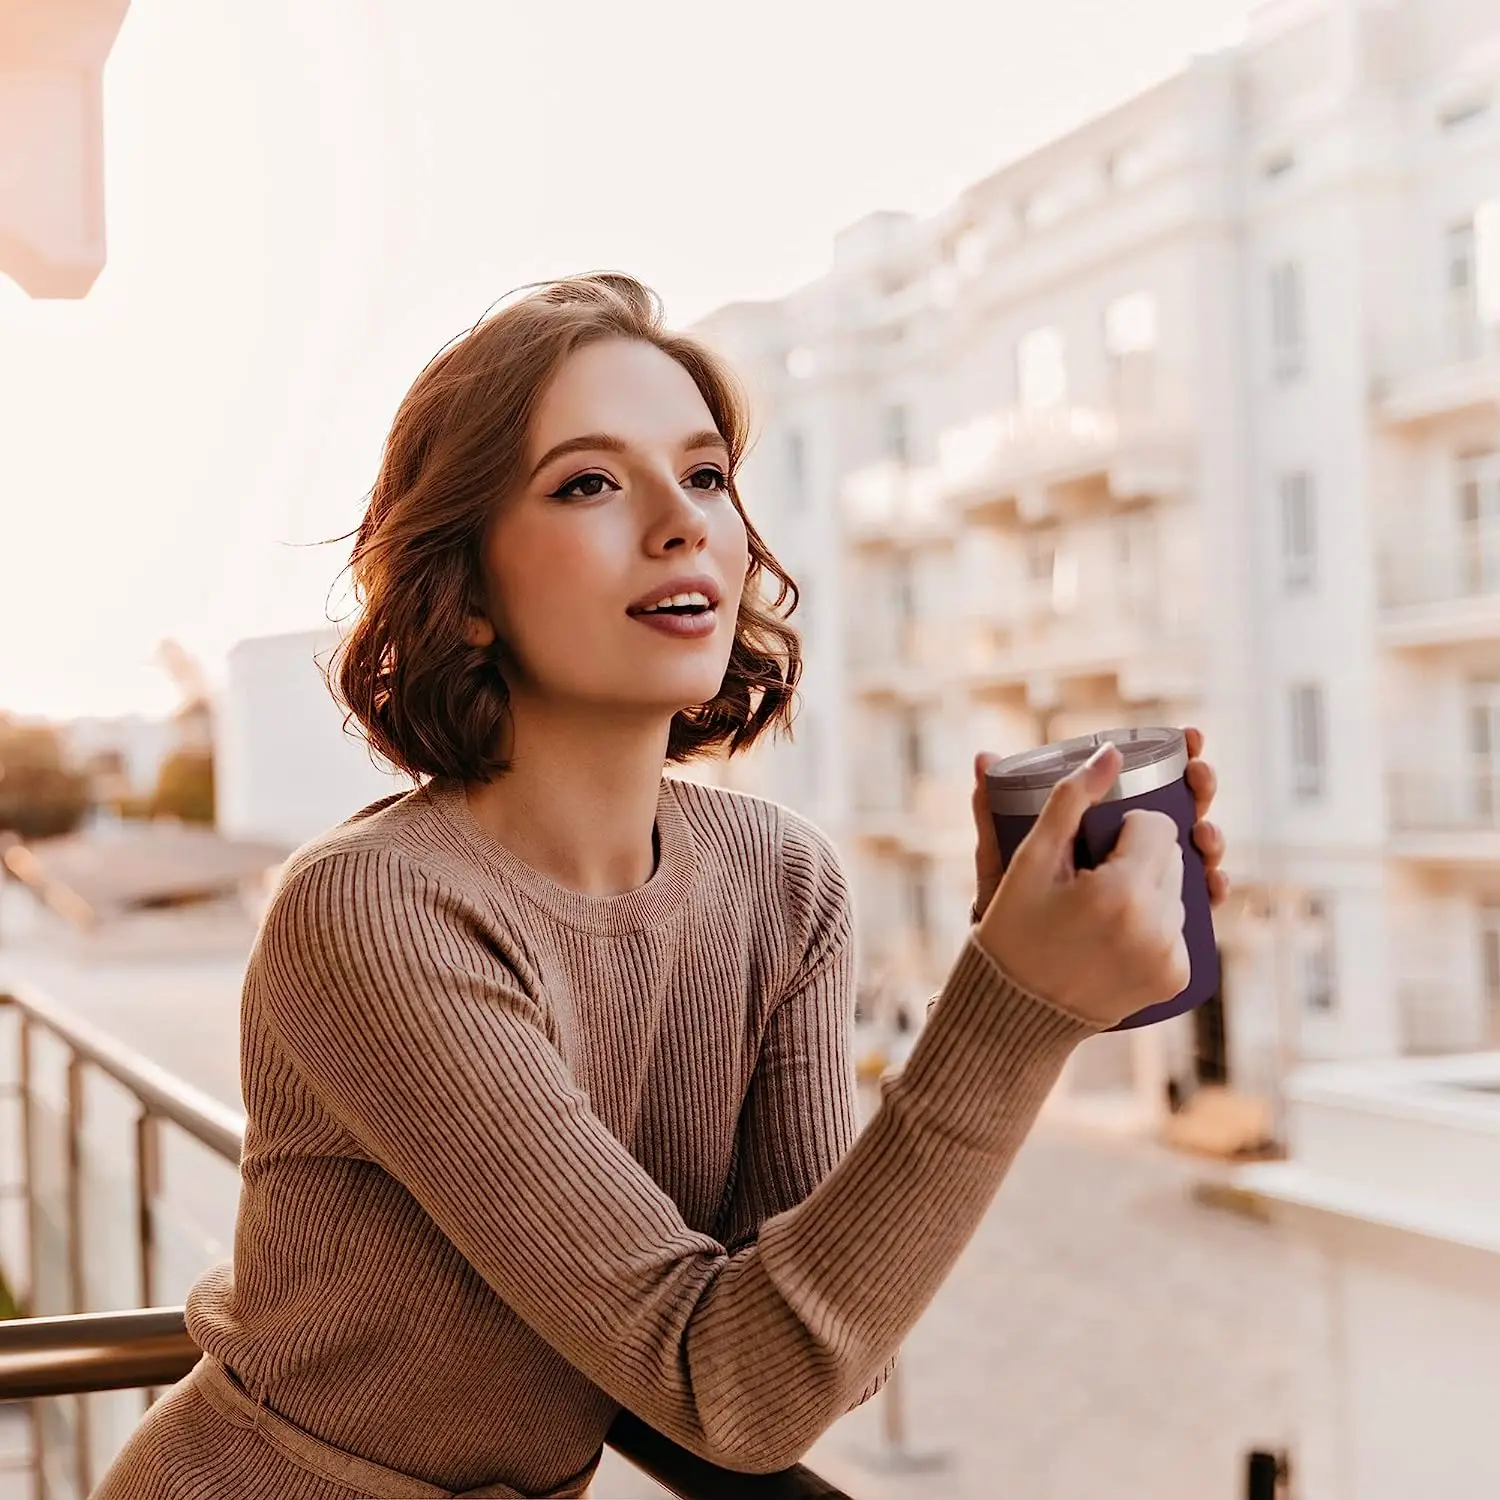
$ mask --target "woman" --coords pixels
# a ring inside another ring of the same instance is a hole
[[[1060,788],[1005,876],[980,799],[977,922],[907,1064],[857,1143],[848,1043],[854,978],[849,901],[836,854],[812,825],[774,803],[663,777],[664,764],[750,744],[788,721],[800,655],[782,608],[795,591],[743,513],[733,480],[746,445],[746,412],[728,373],[705,349],[662,330],[654,298],[628,277],[596,275],[549,285],[484,321],[425,369],[400,407],[354,551],[362,611],[338,667],[341,693],[374,747],[420,782],[304,848],[290,860],[252,955],[242,1001],[242,1071],[248,1117],[234,1262],[195,1285],[188,1320],[204,1360],[153,1408],[96,1493],[111,1500],[351,1500],[351,1496],[581,1496],[620,1406],[728,1468],[769,1472],[793,1462],[836,1417],[870,1395],[979,1222],[1069,1053],[1082,1039],[1184,984],[1179,846],[1168,819],[1132,814],[1115,855],[1098,873],[1074,874],[1068,852],[1082,812],[1120,767],[1112,747]],[[1205,823],[1198,835],[1222,897],[1222,839]],[[1206,808],[1213,773],[1198,759],[1191,773]]]

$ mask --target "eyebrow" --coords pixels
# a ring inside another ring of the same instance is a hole
[[[622,453],[628,450],[628,444],[622,439],[609,433],[591,433],[563,440],[547,451],[533,468],[530,477],[534,479],[547,465],[561,457],[584,451]],[[714,429],[704,429],[689,436],[682,445],[684,453],[711,448],[723,450],[728,455],[729,447],[722,435]]]

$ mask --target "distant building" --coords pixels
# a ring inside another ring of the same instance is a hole
[[[411,781],[373,762],[365,742],[343,726],[343,713],[332,697],[321,669],[339,640],[336,631],[329,629],[241,640],[230,652],[226,685],[216,718],[216,779],[219,830],[232,837],[299,845],[376,800],[411,787]]]
[[[1306,1430],[1296,1453],[1297,1494],[1387,1500],[1427,1494],[1450,1500],[1487,1500],[1500,1492],[1500,1448],[1494,1441],[1494,1414],[1500,1407],[1500,1217],[1494,1186],[1500,1175],[1500,1052],[1466,1056],[1320,1065],[1295,1076],[1289,1087],[1291,1160],[1243,1168],[1237,1179],[1317,1253],[1321,1305],[1310,1306],[1295,1405]]]
[[[1153,1115],[1196,1079],[1271,1095],[1294,1060],[1481,1048],[1500,1035],[1500,47],[1500,12],[1487,0],[1280,0],[1252,12],[1246,39],[974,185],[931,219],[874,214],[840,236],[829,275],[777,302],[728,306],[700,328],[750,371],[762,437],[743,479],[752,514],[810,590],[807,697],[798,750],[763,756],[762,787],[818,817],[853,856],[869,990],[910,1011],[941,981],[962,937],[972,890],[971,755],[1129,723],[1197,722],[1208,732],[1239,893],[1220,921],[1225,1001],[1179,1023],[1088,1044],[1059,1095]]]
[[[58,733],[73,763],[94,774],[96,796],[102,801],[116,801],[129,797],[149,797],[156,787],[162,761],[183,742],[180,726],[174,718],[156,718],[139,715],[76,718],[58,726]]]

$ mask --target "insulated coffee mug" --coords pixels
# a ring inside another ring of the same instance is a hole
[[[1085,812],[1075,847],[1075,865],[1082,870],[1103,863],[1115,845],[1126,813],[1136,807],[1167,813],[1176,823],[1183,856],[1184,935],[1190,961],[1190,983],[1174,998],[1142,1010],[1120,1022],[1112,1030],[1132,1029],[1183,1013],[1210,999],[1219,989],[1220,973],[1205,866],[1191,838],[1196,816],[1194,797],[1184,778],[1189,757],[1183,732],[1168,728],[1121,728],[1061,741],[1005,759],[987,773],[988,799],[1000,847],[1007,865],[1039,814],[1055,782],[1070,773],[1107,741],[1113,741],[1123,755],[1123,769],[1102,800]]]

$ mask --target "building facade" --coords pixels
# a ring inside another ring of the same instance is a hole
[[[1281,0],[1252,11],[1244,40],[988,177],[930,219],[877,213],[840,236],[829,275],[780,302],[727,307],[700,328],[748,372],[762,435],[743,477],[753,516],[807,590],[809,666],[797,745],[763,754],[742,776],[821,821],[848,852],[856,881],[867,993],[908,1031],[957,951],[972,896],[972,756],[1119,725],[1194,722],[1205,728],[1223,784],[1216,814],[1232,840],[1237,894],[1219,922],[1225,977],[1221,1009],[1082,1048],[1060,1097],[1119,1101],[1149,1120],[1163,1107],[1165,1080],[1224,1082],[1270,1098],[1295,1061],[1481,1048],[1500,1039],[1500,153],[1500,13],[1482,0]]]

